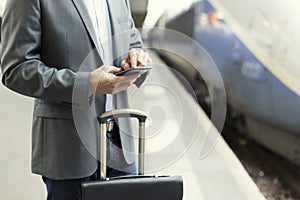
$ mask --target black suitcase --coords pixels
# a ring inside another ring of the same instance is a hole
[[[100,180],[84,182],[81,185],[81,199],[84,200],[182,200],[183,196],[183,181],[181,176],[158,176],[160,177],[152,176],[144,176],[144,170],[145,130],[145,126],[146,114],[138,110],[130,109],[118,109],[103,114],[98,118],[100,123],[100,155],[101,162],[100,167]],[[138,176],[119,177],[110,179],[106,177],[106,168],[105,164],[106,158],[106,135],[108,123],[117,118],[123,118],[126,117],[131,117],[139,119],[139,145],[138,168]]]

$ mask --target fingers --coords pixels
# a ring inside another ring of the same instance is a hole
[[[127,63],[125,59],[124,61],[122,61],[121,65],[122,69],[126,70],[130,68],[131,67],[129,63],[128,62]]]
[[[118,79],[114,79],[117,81],[114,88],[113,87],[113,91],[110,93],[114,94],[128,89],[136,80],[136,79],[140,77],[140,74],[134,74],[132,75],[128,75],[119,77],[115,77]]]
[[[133,50],[129,50],[131,51],[129,52],[127,61],[130,63],[131,67],[136,67],[138,63],[137,62],[138,55],[137,54],[137,50],[135,49],[131,49]]]
[[[106,72],[110,73],[114,73],[122,71],[122,69],[120,68],[118,68],[114,66],[102,66],[105,68],[103,70]]]
[[[117,72],[122,70],[113,66],[103,66],[103,70],[105,73],[101,75],[101,80],[98,84],[98,88],[102,94],[115,94],[122,91],[126,90],[135,82],[138,77],[140,77],[140,74],[135,74],[123,76],[116,76],[111,72]]]
[[[130,50],[126,59],[121,64],[123,69],[127,69],[131,67],[141,66],[150,65],[152,64],[152,60],[149,55],[149,54],[145,52],[141,49],[133,49],[131,50]]]
[[[121,90],[117,86],[118,83],[119,82],[121,77],[115,76],[113,73],[121,71],[121,69],[113,66],[101,66],[90,73],[90,91],[91,93],[104,94],[110,94],[119,92]],[[121,89],[125,89],[123,85]],[[127,84],[126,82],[126,87],[128,88]]]
[[[142,58],[143,59],[143,63],[146,65],[148,65],[148,57],[149,57],[148,53],[145,53]]]
[[[146,58],[143,59],[145,59],[147,64],[145,65],[152,65],[152,60],[148,53],[146,53]]]
[[[144,56],[146,56],[146,53],[141,50],[139,50],[137,54],[137,62],[138,62],[140,66],[142,66],[146,65],[146,62],[144,62]]]
[[[98,94],[114,94],[127,89],[136,81],[136,79],[140,77],[143,72],[135,74],[128,75],[122,76],[115,76],[114,73],[122,71],[122,69],[126,70],[132,67],[150,65],[152,64],[152,60],[149,55],[149,54],[145,52],[141,49],[133,49],[129,51],[126,59],[120,64],[122,68],[118,68],[113,66],[103,66],[91,72],[90,85],[90,90]]]

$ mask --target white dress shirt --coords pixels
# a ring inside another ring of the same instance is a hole
[[[103,54],[101,55],[100,55],[105,65],[112,65],[113,59],[112,52],[112,42],[110,38],[112,37],[111,27],[108,9],[106,0],[85,0],[85,3],[87,7],[93,24],[94,30],[97,36],[98,42],[98,47],[103,49],[102,50]],[[107,93],[106,98],[106,111],[112,110],[114,108],[113,101],[113,95]]]

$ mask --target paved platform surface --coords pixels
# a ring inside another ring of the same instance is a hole
[[[154,54],[154,67],[146,83],[139,90],[131,88],[129,95],[132,107],[146,111],[149,115],[147,122],[147,156],[146,169],[148,174],[157,174],[182,175],[184,179],[184,200],[259,200],[264,198],[239,161],[221,137],[206,157],[200,158],[200,150],[205,139],[205,135],[211,124],[203,111],[177,80],[169,70]],[[46,194],[44,186],[39,176],[30,173],[31,128],[33,99],[16,94],[8,90],[1,85],[0,90],[0,160],[0,199],[9,200],[38,200],[45,199]],[[219,134],[215,129],[213,134]]]
[[[211,125],[210,120],[192,96],[188,94],[182,85],[171,72],[169,68],[154,54],[152,54],[154,65],[151,74],[144,85],[140,89],[131,91],[130,95],[130,99],[132,107],[144,110],[150,115],[147,124],[147,133],[146,152],[148,156],[146,159],[146,168],[149,174],[168,175],[182,175],[184,180],[184,200],[256,200],[265,199],[253,181],[229,147],[221,137],[216,141],[210,141],[205,136]],[[200,154],[203,142],[214,144],[216,142],[215,146],[209,152],[206,157],[201,157]],[[214,134],[213,138],[219,134],[217,130],[212,127],[210,134]]]

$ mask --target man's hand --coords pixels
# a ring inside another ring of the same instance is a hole
[[[128,54],[126,59],[123,61],[122,61],[121,65],[124,70],[128,69],[132,67],[141,66],[151,65],[152,64],[152,60],[149,56],[149,54],[145,52],[141,49],[131,49]]]
[[[91,72],[90,79],[90,93],[103,94],[114,94],[128,89],[129,86],[133,84],[136,80],[136,79],[140,77],[141,74],[135,74],[123,76],[115,76],[113,73],[122,71],[120,70],[122,69],[112,66],[103,66]]]

